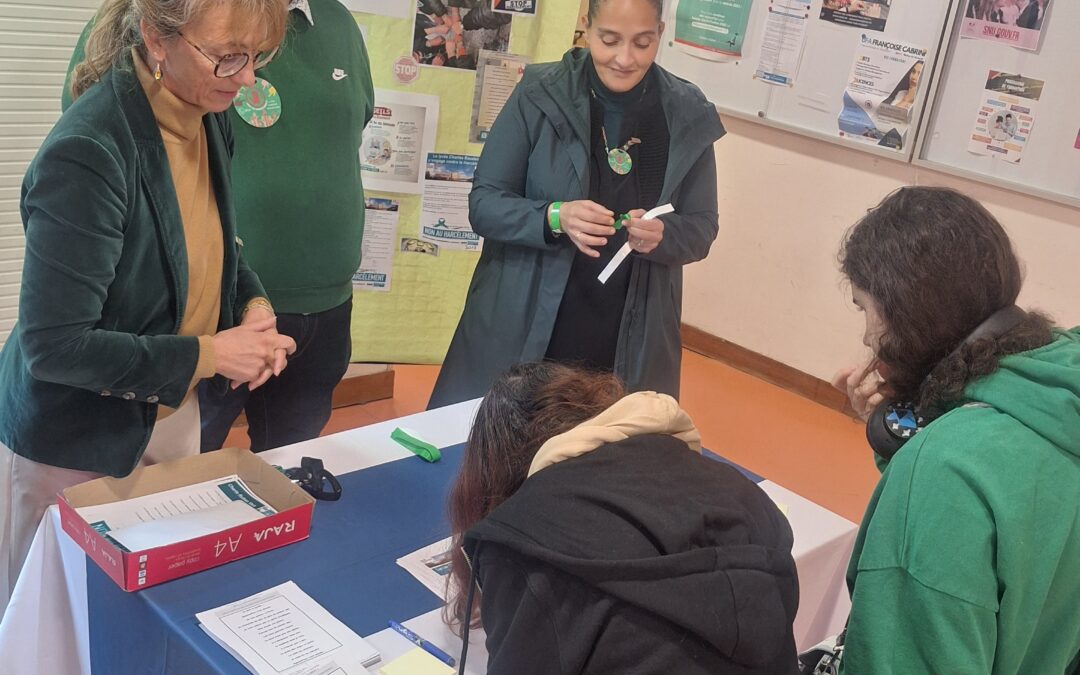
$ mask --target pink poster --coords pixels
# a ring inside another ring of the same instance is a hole
[[[1046,14],[1051,0],[967,0],[967,6],[962,20],[961,37],[984,39],[1007,44],[1022,49],[1034,51],[1038,48],[1042,30],[1046,22]]]

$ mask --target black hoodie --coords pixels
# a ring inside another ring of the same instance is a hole
[[[486,631],[490,673],[511,675],[596,673],[759,674],[779,675],[798,672],[792,626],[798,603],[797,571],[791,554],[792,534],[786,519],[764,492],[733,468],[690,451],[685,443],[669,435],[648,434],[609,444],[544,469],[529,478],[516,493],[468,532],[463,543],[481,590],[481,619]]]

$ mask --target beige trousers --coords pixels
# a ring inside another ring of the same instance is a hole
[[[60,468],[32,461],[16,454],[0,442],[0,618],[2,618],[39,524],[47,508],[56,502],[57,494],[68,487],[100,477],[98,473]],[[146,466],[196,454],[200,452],[200,420],[197,395],[189,395],[177,411],[155,425],[140,465]]]

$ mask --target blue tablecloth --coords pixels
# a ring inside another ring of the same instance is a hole
[[[385,628],[388,620],[404,621],[440,607],[441,601],[395,563],[398,558],[449,535],[445,509],[448,492],[462,460],[463,444],[442,450],[442,461],[430,465],[415,456],[339,476],[344,492],[339,502],[319,502],[315,506],[310,539],[137,592],[124,592],[87,558],[87,587],[92,671],[101,675],[222,673],[246,675],[247,669],[199,629],[195,614],[254,594],[291,580],[356,633],[366,636]],[[740,468],[754,482],[763,479]]]

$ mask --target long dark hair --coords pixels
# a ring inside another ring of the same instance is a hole
[[[519,489],[524,481],[533,458],[544,442],[594,417],[622,398],[625,392],[622,384],[613,374],[581,370],[551,362],[517,364],[495,381],[480,405],[469,436],[462,465],[449,496],[448,513],[453,534],[452,569],[449,581],[449,600],[444,616],[447,623],[460,626],[465,619],[465,601],[471,580],[469,565],[461,549],[463,534]],[[475,610],[467,620],[475,624],[479,614]]]
[[[970,382],[995,371],[1002,356],[1026,351],[1046,344],[1052,340],[1052,321],[1036,311],[1003,335],[976,340],[957,349],[968,335],[991,314],[1016,302],[1023,281],[1022,269],[1003,227],[980,203],[952,189],[932,187],[905,187],[893,192],[850,229],[838,255],[844,276],[874,299],[886,327],[877,349],[877,357],[887,368],[886,381],[899,399],[913,401],[928,415],[937,416],[962,401],[964,388]]]

